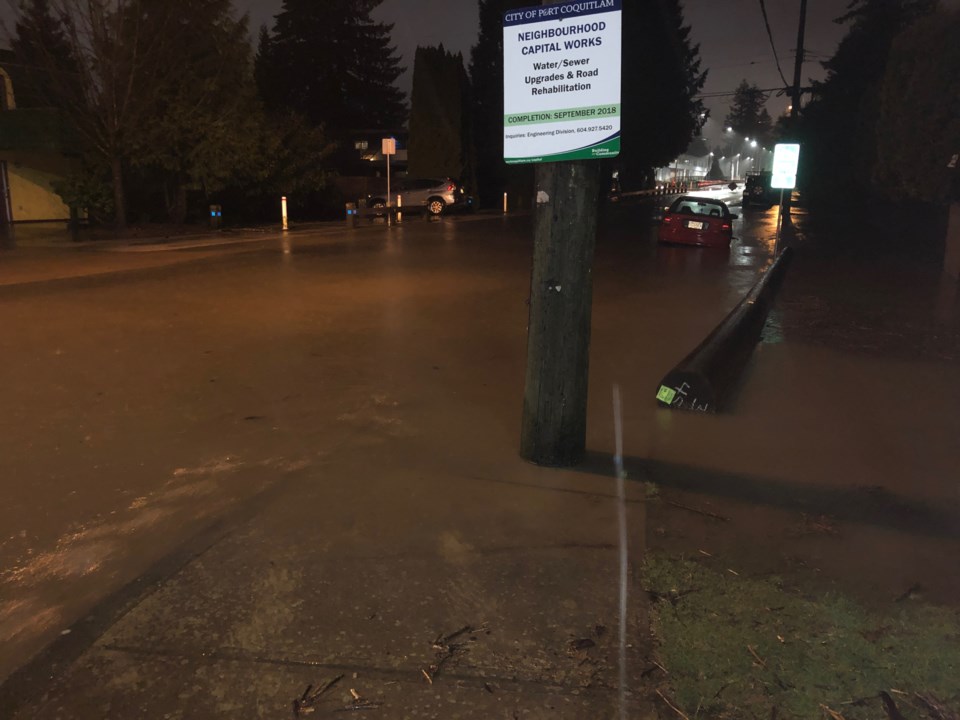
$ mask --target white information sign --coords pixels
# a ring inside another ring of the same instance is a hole
[[[569,0],[560,3],[511,10],[504,13],[504,159],[509,164],[549,162],[616,157],[620,151],[621,73],[621,0]]]
[[[775,147],[772,170],[771,187],[777,189],[793,189],[796,185],[796,179],[800,150],[800,144],[777,144]]]

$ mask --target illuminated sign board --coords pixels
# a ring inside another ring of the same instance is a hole
[[[775,147],[772,170],[771,187],[777,189],[795,189],[800,150],[800,144],[777,144]]]
[[[569,0],[560,3],[511,10],[504,13],[504,159],[507,164],[550,162],[617,157],[620,151],[621,73],[621,0]]]

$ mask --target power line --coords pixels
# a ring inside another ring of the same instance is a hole
[[[720,91],[701,93],[694,96],[696,98],[711,98],[732,96],[737,94],[736,89],[731,91]],[[784,88],[769,88],[767,89],[757,89],[758,92],[766,94],[777,92],[782,92]]]
[[[772,51],[775,59],[778,72],[784,84],[784,88],[789,86],[789,84],[786,80],[781,68],[780,64],[768,19],[767,13],[765,5],[765,0],[759,0],[760,7],[762,12],[764,23]]]

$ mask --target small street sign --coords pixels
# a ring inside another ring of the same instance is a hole
[[[800,144],[781,144],[775,145],[772,172],[771,187],[778,189],[795,189],[800,150]]]

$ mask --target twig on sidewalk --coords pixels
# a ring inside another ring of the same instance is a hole
[[[931,695],[924,695],[918,692],[913,695],[926,709],[929,715],[936,720],[960,720],[960,715],[946,708],[938,699]]]
[[[486,625],[476,628],[471,625],[466,625],[448,635],[440,634],[430,645],[435,651],[435,661],[426,668],[421,668],[421,673],[428,683],[432,685],[434,680],[446,663],[457,655],[465,647],[464,643],[455,644],[451,642],[465,634],[471,634],[469,641],[474,641],[478,638],[472,634],[485,629]]]
[[[451,641],[463,634],[473,632],[474,628],[470,625],[466,625],[458,630],[446,636],[441,635],[437,637],[433,644],[434,649],[441,650],[446,650],[450,645]]]
[[[916,598],[922,590],[922,586],[917,582],[909,587],[906,591],[895,599],[894,602],[899,603],[904,601],[904,600]]]
[[[880,691],[879,696],[883,703],[885,711],[889,719],[890,720],[906,720],[905,718],[890,695],[884,691]]]
[[[823,711],[833,720],[847,720],[841,714],[833,710],[827,706],[823,704],[819,705]]]
[[[666,503],[672,506],[715,519],[726,522],[730,520],[730,518],[708,511],[689,506],[670,500],[665,500]]]
[[[758,655],[756,651],[751,645],[747,645],[747,649],[754,658],[760,665],[762,668],[766,669],[767,666],[765,661]]]
[[[689,717],[685,714],[668,699],[667,696],[658,689],[657,688],[656,694],[678,715],[685,720],[689,720]]]
[[[308,685],[301,697],[293,701],[293,710],[295,718],[303,715],[313,713],[316,709],[314,706],[317,701],[343,678],[345,674],[340,674],[323,685],[315,692],[311,693],[313,686],[312,684]]]

